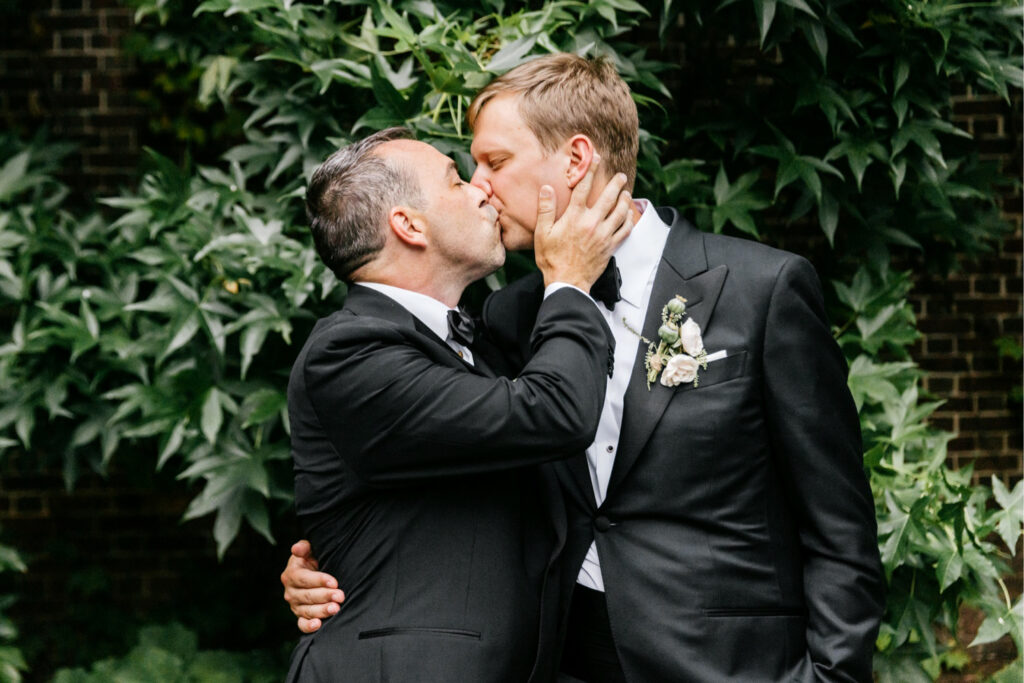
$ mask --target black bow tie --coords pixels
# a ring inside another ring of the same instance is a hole
[[[472,317],[460,309],[450,309],[447,313],[447,318],[449,333],[453,339],[464,346],[468,347],[473,343],[475,332],[474,333],[475,325]]]
[[[616,302],[621,299],[620,293],[621,277],[618,269],[616,265],[615,258],[611,257],[605,270],[593,285],[590,291],[591,296],[596,300],[601,302],[608,310],[612,310]]]

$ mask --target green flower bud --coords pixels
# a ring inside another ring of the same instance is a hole
[[[677,327],[669,325],[662,325],[658,331],[659,337],[668,344],[674,344],[679,338],[679,332]]]
[[[672,314],[679,315],[683,314],[685,311],[685,301],[682,297],[676,296],[667,303],[666,307]]]

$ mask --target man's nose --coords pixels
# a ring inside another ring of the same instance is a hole
[[[494,194],[488,177],[483,169],[483,164],[478,165],[471,178],[470,184],[484,191],[489,199]]]
[[[469,191],[474,195],[478,201],[481,207],[489,201],[490,197],[483,188],[480,187],[471,183],[468,187]]]

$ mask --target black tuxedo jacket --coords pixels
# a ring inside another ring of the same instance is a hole
[[[348,599],[318,632],[303,637],[293,656],[289,681],[459,681],[476,682],[547,681],[553,676],[554,656],[538,644],[542,630],[541,593],[564,537],[564,511],[550,511],[545,500],[561,505],[556,487],[546,490],[535,465],[585,448],[593,439],[603,400],[608,356],[614,340],[595,304],[571,288],[554,293],[540,306],[531,338],[531,358],[516,379],[498,379],[488,372],[484,353],[475,354],[476,368],[464,362],[404,308],[376,290],[354,286],[342,310],[318,322],[293,367],[288,392],[297,512],[322,568],[343,581]],[[551,524],[552,516],[562,521],[557,531]]]
[[[636,361],[626,394],[619,446],[604,504],[596,506],[585,459],[577,458],[550,464],[565,493],[569,527],[561,578],[563,610],[588,546],[596,539],[614,638],[627,679],[633,683],[664,681],[870,681],[872,654],[883,606],[883,585],[872,498],[863,469],[858,417],[846,384],[846,366],[825,319],[820,285],[811,264],[800,257],[748,241],[699,232],[670,209],[658,209],[671,229],[657,272],[642,334],[655,341],[663,305],[677,294],[687,298],[687,314],[700,325],[708,354],[725,349],[728,355],[699,372],[699,386],[647,386],[643,364],[647,345],[638,340]],[[540,301],[539,279],[530,275],[489,297],[483,319],[513,364],[530,358],[529,328]]]

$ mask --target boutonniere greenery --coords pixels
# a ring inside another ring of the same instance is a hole
[[[703,345],[700,326],[690,318],[683,322],[686,312],[686,299],[676,294],[663,308],[661,316],[662,324],[658,331],[659,341],[655,343],[638,334],[642,340],[648,344],[648,350],[645,356],[645,364],[648,389],[660,378],[660,383],[667,387],[674,387],[683,383],[692,383],[696,387],[699,382],[699,369],[707,370],[707,353]]]

